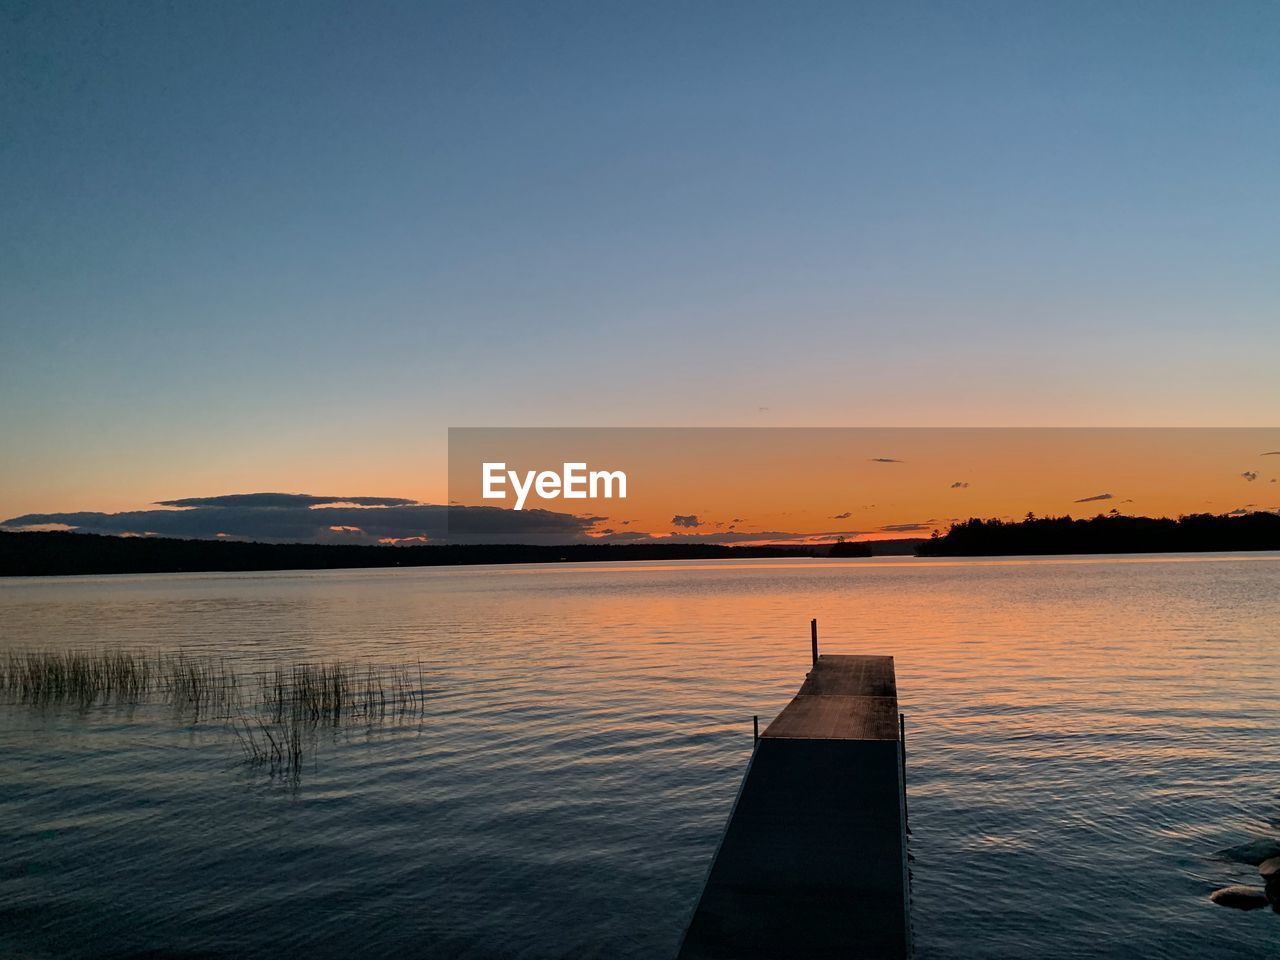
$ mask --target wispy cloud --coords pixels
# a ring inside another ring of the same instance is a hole
[[[1075,503],[1084,503],[1109,500],[1114,498],[1114,495],[1110,493],[1102,493],[1095,495],[1082,498],[1072,501]]]
[[[408,498],[357,496],[322,496],[306,494],[278,493],[250,493],[156,501],[156,505],[182,508],[209,507],[278,508],[334,504],[347,504],[370,507],[406,506],[416,504],[414,500]]]
[[[848,511],[829,517],[832,519],[847,519],[851,517],[852,513]]]
[[[670,521],[673,526],[685,528],[696,528],[704,524],[697,515],[674,515]]]
[[[873,458],[869,458],[870,462],[885,463],[901,463],[906,462],[899,459],[884,457],[875,457]]]
[[[1244,471],[1239,475],[1248,482],[1254,482],[1258,477],[1258,473],[1255,471]]]
[[[950,489],[964,489],[969,487],[971,485],[967,482],[957,481],[950,484]]]
[[[640,542],[665,544],[674,543],[739,544],[768,544],[800,546],[818,543],[829,543],[840,537],[848,539],[862,535],[865,531],[847,530],[825,531],[804,533],[792,531],[769,530],[763,531],[740,531],[726,530],[715,532],[675,532],[663,535],[653,535],[641,533],[621,533],[594,538],[596,542]]]

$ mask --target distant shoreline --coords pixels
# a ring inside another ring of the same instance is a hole
[[[117,536],[59,531],[23,532],[0,531],[0,577],[355,569],[555,563],[903,556],[917,555],[922,558],[1079,556],[1280,551],[1280,516],[1268,512],[1239,516],[1196,515],[1177,519],[1116,516],[1100,516],[1088,519],[1030,517],[1020,522],[973,519],[953,525],[944,536],[877,541],[846,541],[833,544],[752,546],[699,543],[583,543],[556,545],[504,544],[462,544],[399,546],[259,542]]]
[[[595,543],[559,545],[475,544],[395,546],[254,542],[143,537],[126,537],[57,531],[43,532],[0,532],[0,576],[59,576],[123,574],[392,568],[533,563],[824,557],[830,555],[834,545],[796,546],[747,546],[695,543]],[[870,544],[844,543],[839,556],[871,556]]]
[[[916,549],[920,557],[1009,556],[1158,553],[1250,552],[1280,550],[1280,515],[1268,512],[1254,512],[1241,515],[1194,514],[1173,519],[1128,516],[1116,514],[1076,520],[1069,516],[1037,518],[1031,515],[1019,522],[976,518],[953,524],[946,534],[922,541]]]

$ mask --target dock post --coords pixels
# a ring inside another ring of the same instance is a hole
[[[759,738],[759,716],[755,715],[753,718],[753,742],[758,744]]]
[[[818,660],[818,642],[817,621],[815,617],[811,622],[812,665],[816,667]]]

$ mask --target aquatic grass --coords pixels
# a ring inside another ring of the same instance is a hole
[[[204,712],[211,710],[233,711],[245,705],[245,694],[253,694],[248,706],[264,709],[278,719],[287,713],[315,720],[339,720],[345,716],[370,717],[416,712],[424,705],[425,678],[421,662],[407,664],[307,661],[241,673],[227,658],[176,653],[140,653],[117,649],[90,651],[8,651],[0,661],[0,691],[23,702],[54,703],[163,702]]]
[[[288,666],[277,666],[269,673],[260,675],[258,705],[278,723],[288,717],[318,723],[336,724],[345,719],[379,719],[419,714],[425,709],[425,679],[420,661],[416,666],[416,672],[409,666],[398,664],[347,664],[336,662],[305,662]]]
[[[226,718],[241,710],[240,678],[234,666],[222,658],[204,657],[190,657],[180,652],[176,654],[160,654],[156,656],[157,698],[173,706],[178,713],[189,713],[196,719],[203,717]]]
[[[298,772],[305,741],[318,726],[336,727],[349,720],[376,723],[424,715],[426,700],[426,675],[421,661],[411,664],[369,662],[305,661],[249,671],[221,657],[159,652],[151,653],[115,649],[10,651],[0,658],[0,695],[19,703],[45,708],[62,705],[80,707],[149,703],[169,705],[184,722],[223,720],[236,735],[246,761],[274,772]]]
[[[90,705],[102,701],[132,702],[145,698],[151,691],[155,675],[155,663],[146,656],[115,649],[97,652],[73,651],[8,652],[0,666],[0,688],[24,702],[43,704],[58,702]]]
[[[259,717],[249,719],[243,717],[229,725],[239,740],[246,763],[260,767],[267,767],[271,773],[283,773],[295,777],[300,773],[303,754],[302,743],[303,729],[301,723],[291,720],[276,724],[269,724]]]

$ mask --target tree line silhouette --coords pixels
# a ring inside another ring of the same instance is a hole
[[[193,540],[153,537],[125,537],[58,531],[24,532],[0,531],[0,576],[19,576],[216,571],[257,571],[297,569],[375,568],[482,564],[824,556],[828,547],[743,546],[700,543],[593,543],[557,545],[502,544],[485,545],[469,544],[398,546],[252,542],[221,540]]]
[[[916,547],[919,556],[1052,555],[1056,554],[1239,551],[1280,550],[1280,515],[1265,511],[1239,515],[1191,514],[1175,519],[1103,514],[1087,519],[1074,519],[1070,516],[1036,517],[1030,514],[1022,521],[972,518],[952,525],[946,534],[925,540]]]
[[[703,543],[584,543],[557,545],[503,544],[456,544],[401,546],[256,542],[115,536],[57,531],[39,532],[0,532],[0,576],[21,576],[218,571],[236,572],[302,569],[378,568],[481,564],[805,557],[870,557],[875,549],[870,542],[854,541],[798,546],[750,546]],[[1111,515],[1083,519],[1031,516],[1021,521],[973,518],[952,525],[948,532],[917,543],[919,556],[979,556],[1280,550],[1280,514],[1256,512],[1240,516],[1195,514],[1174,519]]]

